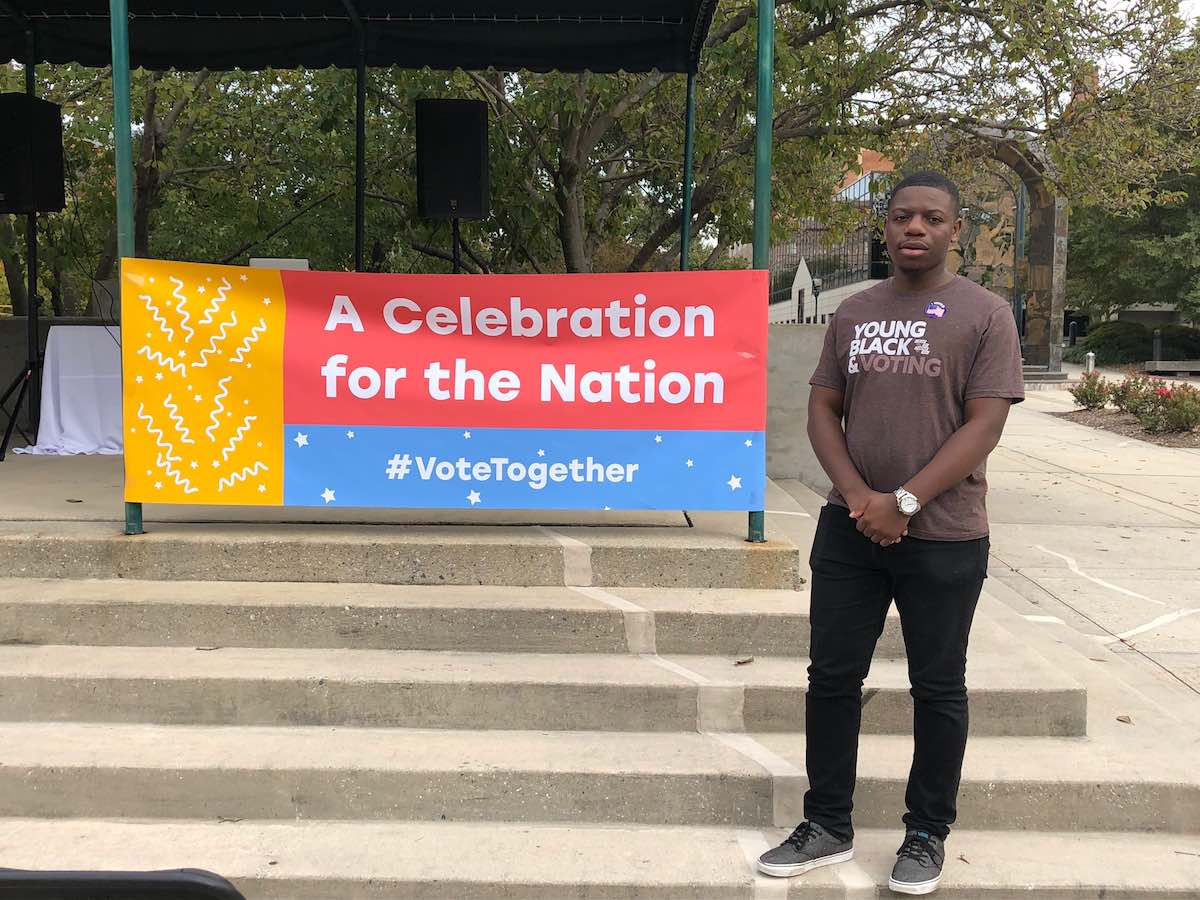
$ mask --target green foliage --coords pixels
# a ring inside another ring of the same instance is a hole
[[[1153,392],[1153,400],[1138,414],[1138,418],[1144,429],[1150,433],[1161,433],[1165,432],[1184,433],[1189,432],[1200,426],[1200,389],[1188,384],[1179,384],[1172,387],[1161,386]]]
[[[1134,375],[1125,378],[1120,384],[1113,385],[1110,392],[1110,401],[1122,412],[1136,416],[1142,415],[1154,405],[1158,390],[1166,387],[1166,382],[1159,378],[1153,378],[1142,375]]]
[[[1096,353],[1096,364],[1105,366],[1130,364],[1143,362],[1150,358],[1151,348],[1151,334],[1144,326],[1135,322],[1113,321],[1103,323],[1091,329],[1080,345],[1076,348],[1082,347],[1083,354],[1089,351]]]
[[[1096,316],[1107,316],[1132,304],[1170,304],[1187,316],[1200,319],[1200,169],[1187,174],[1166,176],[1160,183],[1165,200],[1126,216],[1117,215],[1095,208],[1078,208],[1071,215],[1068,258],[1068,303],[1072,308],[1083,309]]]
[[[1088,409],[1103,409],[1112,391],[1112,385],[1098,372],[1086,372],[1079,383],[1070,388],[1071,396],[1075,398],[1075,405]]]

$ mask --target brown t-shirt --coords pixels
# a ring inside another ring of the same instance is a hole
[[[1014,319],[1008,302],[965,278],[958,276],[941,288],[914,293],[898,293],[891,278],[843,301],[829,325],[822,354],[810,384],[843,392],[846,435],[850,458],[868,485],[876,491],[892,492],[917,474],[965,422],[964,403],[970,399],[991,397],[1024,400],[1022,361]],[[951,541],[976,539],[988,535],[985,463],[975,472],[931,501],[912,520],[908,534],[921,539]],[[829,502],[847,506],[835,487]]]

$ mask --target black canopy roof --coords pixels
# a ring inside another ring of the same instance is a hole
[[[129,0],[131,66],[154,69],[338,67],[353,68],[358,60],[355,16],[364,24],[368,65],[395,65],[409,68],[592,71],[695,71],[717,0],[507,0],[422,0],[418,2],[387,2],[383,0],[203,0]],[[59,2],[0,0],[0,59],[25,59],[27,22],[37,34],[39,61],[103,66],[111,62],[108,0],[66,0]]]

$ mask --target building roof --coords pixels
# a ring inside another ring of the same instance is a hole
[[[354,67],[358,62],[356,18],[365,28],[368,65],[412,68],[586,71],[633,71],[694,72],[718,0],[578,0],[574,2],[425,0],[418,2],[385,2],[381,0],[206,0],[129,0],[131,66],[162,70]],[[0,0],[0,59],[26,59],[26,27],[31,25],[37,35],[38,61],[103,67],[111,62],[108,0]]]

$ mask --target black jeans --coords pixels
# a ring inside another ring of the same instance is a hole
[[[953,543],[905,538],[898,544],[884,549],[858,532],[846,509],[830,505],[822,509],[811,555],[811,660],[806,705],[806,758],[809,789],[805,796],[805,817],[846,840],[853,836],[851,817],[862,706],[862,686],[893,598],[900,614],[913,700],[915,750],[907,787],[905,824],[945,838],[956,817],[956,802],[968,732],[968,708],[965,674],[968,635],[987,569],[988,538]]]

